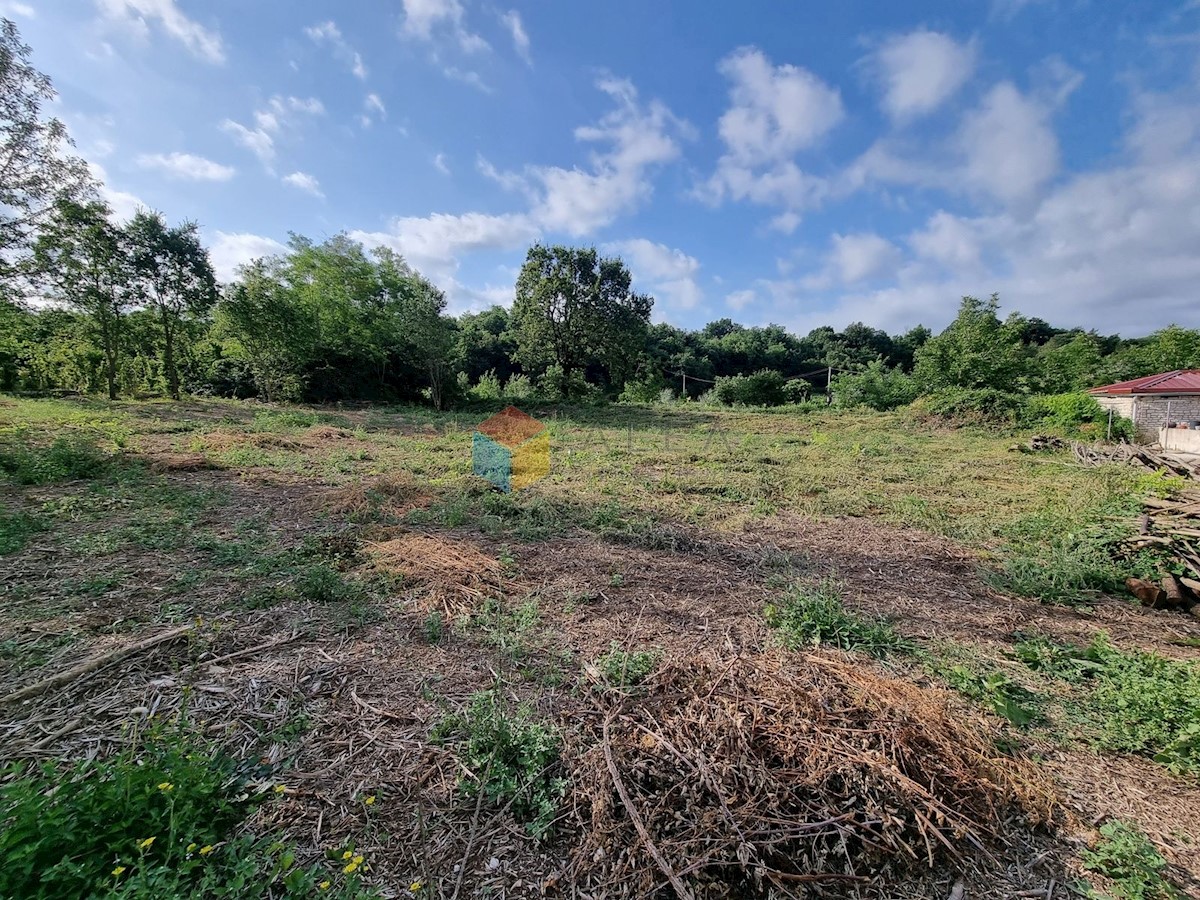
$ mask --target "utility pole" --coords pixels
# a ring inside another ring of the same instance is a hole
[[[685,370],[681,370],[682,382],[682,399],[687,400],[687,389],[686,384],[687,376]]]

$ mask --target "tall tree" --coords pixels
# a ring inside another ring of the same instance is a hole
[[[124,314],[135,304],[132,262],[123,230],[111,222],[109,206],[99,201],[78,202],[64,199],[56,203],[34,246],[34,262],[37,272],[50,289],[52,295],[88,316],[104,355],[106,379],[109,399],[116,399],[118,371]]]
[[[517,360],[528,370],[544,370],[547,365],[557,365],[566,386],[589,365],[600,365],[607,369],[611,381],[621,382],[644,348],[653,299],[631,291],[631,273],[619,258],[601,258],[594,248],[532,246],[517,280],[512,320],[517,346]]]
[[[0,295],[11,293],[18,260],[31,246],[37,229],[51,217],[56,201],[61,198],[79,199],[92,187],[85,162],[69,153],[71,143],[63,123],[54,117],[43,118],[42,107],[56,96],[50,79],[31,65],[31,49],[22,42],[15,24],[7,19],[0,19]]]
[[[991,388],[1007,391],[1027,389],[1031,353],[1022,341],[1026,321],[1017,316],[1001,322],[997,314],[1000,303],[996,294],[983,302],[975,297],[963,297],[957,317],[941,334],[930,339],[917,350],[913,374],[922,390],[928,392],[952,388]]]
[[[216,280],[208,254],[200,240],[198,224],[188,221],[169,228],[160,212],[139,211],[126,227],[130,247],[133,270],[139,291],[158,319],[163,339],[163,370],[171,397],[177,400],[181,397],[177,360],[177,342],[186,319],[205,316],[215,303],[217,295]]]

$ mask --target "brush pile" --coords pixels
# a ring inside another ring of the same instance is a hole
[[[411,531],[384,530],[388,539],[366,543],[367,552],[379,569],[403,576],[421,589],[421,596],[431,608],[439,608],[451,618],[477,610],[485,597],[503,594],[503,566],[500,561],[481,552],[471,544]]]
[[[1162,609],[1177,608],[1200,610],[1200,489],[1187,489],[1170,498],[1148,497],[1143,500],[1143,510],[1138,533],[1122,542],[1123,551],[1131,554],[1151,549],[1162,561],[1164,568],[1173,570],[1164,575],[1161,586],[1132,578],[1127,586],[1146,606]]]
[[[963,712],[946,693],[878,675],[839,657],[768,653],[752,657],[687,660],[659,671],[642,699],[628,696],[607,709],[594,743],[578,756],[573,777],[585,837],[574,854],[572,879],[594,897],[644,897],[658,894],[706,898],[786,896],[808,884],[843,896],[873,882],[894,884],[943,860],[987,859],[987,846],[996,846],[1016,823],[1046,825],[1056,816],[1053,798],[1030,764],[997,751],[997,725]]]
[[[1153,472],[1162,471],[1188,479],[1200,480],[1200,467],[1179,457],[1152,450],[1146,447],[1125,444],[1103,445],[1091,445],[1073,441],[1071,448],[1076,459],[1083,465],[1092,467],[1111,462],[1123,462]]]

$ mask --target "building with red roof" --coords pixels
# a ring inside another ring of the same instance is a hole
[[[1169,428],[1200,432],[1200,369],[1188,369],[1156,374],[1091,389],[1089,393],[1104,407],[1133,421],[1139,438],[1148,442],[1165,442],[1163,431]]]

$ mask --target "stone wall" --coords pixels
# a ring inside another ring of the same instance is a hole
[[[1133,421],[1139,440],[1148,443],[1158,442],[1159,431],[1166,425],[1169,407],[1171,421],[1200,419],[1200,395],[1193,395],[1166,397],[1161,396],[1140,395],[1136,396],[1096,396],[1097,402],[1103,407]]]

